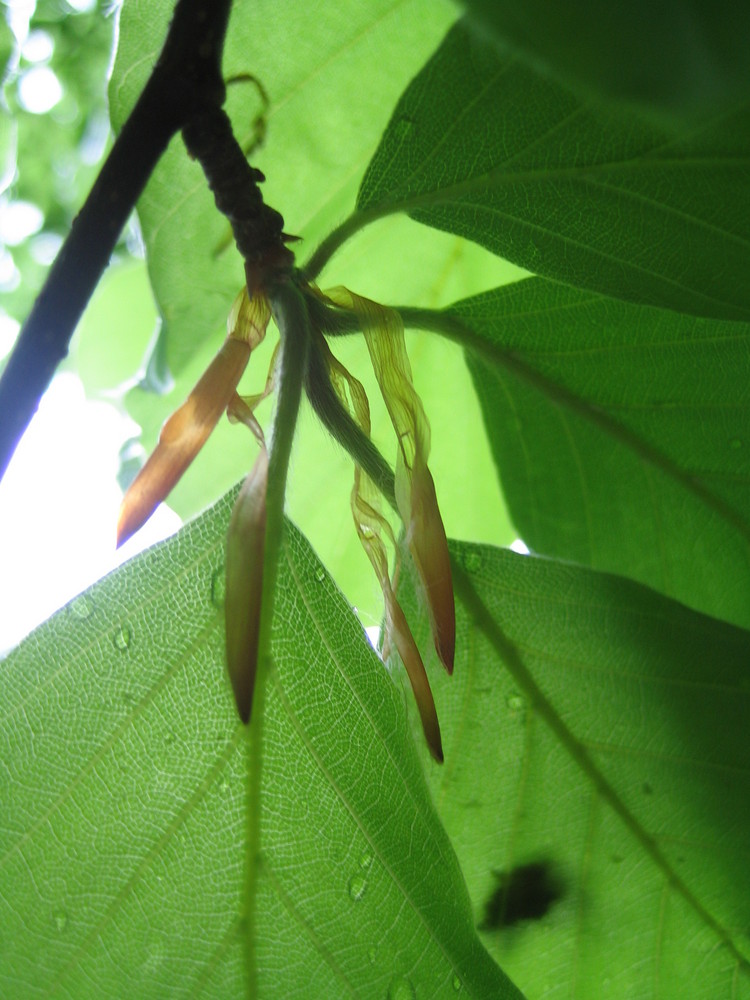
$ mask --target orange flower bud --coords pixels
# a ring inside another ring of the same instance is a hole
[[[127,490],[121,506],[117,530],[117,546],[121,545],[142,526],[179,480],[205,442],[232,398],[250,357],[251,348],[247,342],[228,337],[186,401],[163,425],[156,448]]]

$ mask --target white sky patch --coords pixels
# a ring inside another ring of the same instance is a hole
[[[381,627],[378,625],[373,625],[365,628],[365,632],[373,648],[377,651],[379,651],[379,645],[381,633]]]
[[[48,113],[61,99],[63,92],[60,82],[52,70],[45,66],[34,66],[21,75],[18,82],[18,91],[19,101],[25,109],[31,113],[41,115]]]
[[[116,481],[119,445],[134,432],[135,424],[108,403],[87,401],[79,378],[69,372],[56,376],[0,484],[0,551],[3,557],[0,578],[0,653],[8,650],[64,603],[138,551],[176,531],[182,521],[163,504],[146,527],[118,551],[115,547],[115,530],[122,493]]]
[[[0,202],[0,242],[13,247],[23,242],[40,230],[44,222],[44,216],[40,208],[31,202],[17,200]]]
[[[530,551],[526,544],[519,538],[513,541],[508,548],[517,553],[526,555],[530,554]]]
[[[38,29],[29,33],[22,47],[22,57],[31,63],[45,62],[51,58],[54,50],[54,43],[51,35],[46,31]]]
[[[4,313],[0,312],[0,359],[10,352],[14,344],[20,329],[20,323],[16,320]]]

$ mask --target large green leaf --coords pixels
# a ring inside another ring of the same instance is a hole
[[[678,122],[747,98],[750,88],[750,66],[746,57],[750,36],[750,17],[746,8],[728,0],[669,0],[656,5],[648,0],[612,0],[604,5],[598,0],[571,0],[563,5],[550,0],[462,0],[483,30],[492,33],[497,44],[520,54],[537,66],[592,95],[631,102],[648,112]]]
[[[530,997],[629,1000],[636,997],[744,998],[750,996],[750,903],[747,890],[750,813],[750,746],[747,741],[749,633],[698,614],[622,578],[487,547],[454,546],[459,578],[457,657],[452,679],[434,671],[433,687],[442,725],[446,762],[441,770],[423,756],[435,802],[459,855],[478,923],[488,924],[482,940]],[[503,923],[498,874],[518,871],[511,912]],[[415,614],[414,594],[407,585],[400,592],[411,615]],[[416,640],[429,641],[423,620]],[[416,733],[420,724],[409,706]],[[494,897],[498,913],[487,909]]]
[[[534,277],[458,303],[436,321],[457,322],[475,348],[467,352],[498,469],[513,519],[524,540],[536,551],[628,575],[700,609],[747,626],[750,622],[750,507],[750,440],[747,435],[750,400],[750,325],[696,318],[650,307],[640,307]]]
[[[245,879],[245,782],[249,761],[243,729],[237,721],[223,667],[222,569],[224,538],[232,495],[170,540],[139,557],[75,600],[32,635],[3,665],[0,674],[0,799],[4,804],[0,829],[0,993],[9,1000],[56,995],[82,998],[192,996],[229,998],[245,996],[241,913]],[[402,700],[352,614],[304,539],[289,525],[280,571],[273,643],[275,665],[266,702],[257,949],[261,997],[402,997],[519,996],[477,940],[464,883],[448,838],[437,820],[407,727]]]
[[[746,103],[685,133],[676,133],[617,109],[585,104],[569,90],[512,59],[502,57],[494,45],[462,23],[457,24],[402,97],[363,182],[350,229],[391,212],[406,211],[416,220],[468,237],[529,270],[615,296],[703,315],[736,318],[750,317],[750,171],[750,106]]]

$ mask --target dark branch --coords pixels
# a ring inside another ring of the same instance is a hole
[[[128,119],[52,267],[43,288],[23,328],[0,380],[0,479],[3,474],[60,361],[66,356],[72,333],[110,257],[117,240],[146,183],[173,135],[195,116],[224,103],[225,88],[221,73],[221,59],[231,0],[178,0],[162,53],[136,105]]]
[[[291,268],[295,257],[284,243],[295,238],[283,233],[284,220],[281,214],[264,203],[258,184],[265,179],[263,173],[250,165],[234,135],[229,118],[221,108],[215,105],[190,120],[183,129],[183,139],[189,154],[200,162],[215,198],[216,206],[230,222],[238,249],[244,260],[249,291],[253,293],[256,287],[265,284],[272,272]]]

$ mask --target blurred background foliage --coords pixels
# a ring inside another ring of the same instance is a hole
[[[105,95],[105,83],[114,37],[116,4],[109,0],[39,0],[25,3],[8,0],[2,5],[4,42],[0,43],[5,69],[3,86],[5,123],[1,134],[4,189],[0,202],[0,290],[4,314],[19,323],[28,312],[51,263],[93,181],[111,137]],[[118,258],[128,257],[138,247],[131,232],[125,234],[118,249]]]

